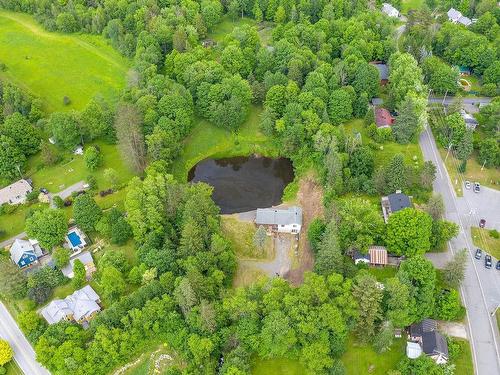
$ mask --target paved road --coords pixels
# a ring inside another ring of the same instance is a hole
[[[486,97],[474,97],[472,98],[462,98],[463,103],[465,104],[469,104],[473,105],[482,103],[487,104],[491,102],[492,98]],[[442,103],[444,98],[445,97],[429,97],[429,103]],[[444,104],[447,105],[451,104],[454,100],[455,98],[451,96],[449,96],[445,99]]]
[[[482,262],[474,260],[473,255],[474,250],[470,233],[471,224],[477,225],[477,215],[490,215],[496,209],[494,205],[500,204],[500,199],[491,197],[490,194],[496,194],[493,190],[484,195],[479,194],[473,202],[468,193],[463,199],[456,197],[446,170],[437,150],[435,142],[430,129],[426,129],[422,134],[419,141],[425,160],[431,160],[437,166],[437,175],[434,185],[434,191],[442,195],[445,205],[447,219],[456,222],[460,227],[460,234],[449,243],[449,250],[452,254],[458,250],[464,248],[468,249],[469,255],[464,281],[461,288],[461,292],[467,312],[468,322],[468,328],[476,374],[481,375],[500,374],[499,336],[496,321],[490,315],[500,303],[500,272],[494,269],[486,270]],[[474,204],[478,212],[471,214],[470,204]],[[478,200],[483,196],[483,202]]]
[[[0,301],[0,337],[8,341],[14,352],[14,359],[21,369],[26,375],[50,375],[50,373],[37,362],[35,358],[35,353],[32,347],[18,327],[16,323],[4,305]]]

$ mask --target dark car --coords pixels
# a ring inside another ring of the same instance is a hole
[[[482,228],[484,228],[485,227],[486,221],[485,219],[481,219],[479,223],[479,227]]]
[[[42,187],[41,189],[40,187],[40,192],[44,194],[48,194],[49,193],[47,189]]]
[[[500,260],[498,260],[496,264],[496,267],[494,267],[498,270],[500,270]]]
[[[482,250],[481,249],[477,249],[475,254],[475,258],[477,259],[481,259],[482,254]]]
[[[479,193],[480,191],[480,184],[478,182],[474,182],[474,187],[473,189],[475,193]]]
[[[488,270],[489,269],[492,267],[492,260],[491,255],[487,254],[485,256],[485,266]]]

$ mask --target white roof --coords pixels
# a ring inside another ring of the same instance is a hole
[[[395,7],[388,3],[383,3],[382,6],[382,12],[392,17],[397,17],[399,16],[399,12]]]
[[[61,270],[64,275],[70,278],[74,277],[73,269],[74,265],[74,263],[77,259],[81,261],[84,265],[94,264],[92,256],[88,251],[84,251],[75,256],[71,258],[68,265],[67,265]]]
[[[473,23],[472,22],[470,18],[463,16],[461,16],[458,20],[457,22],[462,24],[466,26],[468,26]]]
[[[27,194],[31,192],[33,187],[29,184],[26,180],[22,179],[17,181],[10,185],[4,188],[0,189],[0,205],[6,203],[13,204],[22,203],[25,199]]]
[[[256,216],[256,224],[271,225],[288,225],[295,224],[302,225],[302,208],[295,206],[284,209],[277,209],[273,208],[257,209]]]
[[[461,12],[451,7],[447,13],[448,19],[453,21],[456,22],[458,21],[461,16],[462,18],[462,16]]]
[[[25,253],[29,253],[33,255],[37,256],[35,249],[32,243],[28,240],[26,240],[16,239],[12,245],[10,249],[10,256],[13,261],[17,264],[22,257]]]
[[[91,315],[96,312],[100,311],[100,307],[97,302],[101,300],[93,289],[88,284],[84,287],[76,291],[62,300],[58,299],[53,301],[41,310],[42,316],[46,319],[49,324],[54,324],[67,317],[72,315],[74,320],[79,321],[83,318]]]
[[[408,358],[413,359],[418,358],[422,353],[422,349],[419,343],[411,342],[407,342],[406,353]]]

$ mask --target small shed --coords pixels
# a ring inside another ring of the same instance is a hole
[[[385,247],[381,246],[372,246],[370,247],[369,248],[369,253],[370,265],[380,265],[384,266],[388,264],[388,260],[387,251]]]

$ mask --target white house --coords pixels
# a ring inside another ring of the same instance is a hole
[[[297,234],[300,232],[302,224],[302,208],[295,206],[284,209],[277,209],[273,208],[257,209],[255,223],[258,225],[262,225],[270,227],[272,231],[284,233],[292,233]]]
[[[448,19],[453,23],[459,23],[465,26],[470,26],[468,25],[472,24],[472,20],[470,18],[463,16],[461,12],[451,7],[447,13]]]
[[[58,299],[54,300],[41,310],[42,316],[46,319],[49,324],[55,324],[62,320],[75,321],[80,324],[87,324],[101,309],[99,305],[100,299],[96,292],[88,284],[86,286],[63,299]]]
[[[388,3],[384,3],[383,2],[381,11],[390,17],[397,18],[400,16],[400,13],[395,7]]]
[[[32,186],[24,179],[20,179],[22,180],[17,181],[10,185],[0,189],[0,205],[5,204],[12,204],[10,205],[21,204],[26,201],[26,197],[32,190]]]

